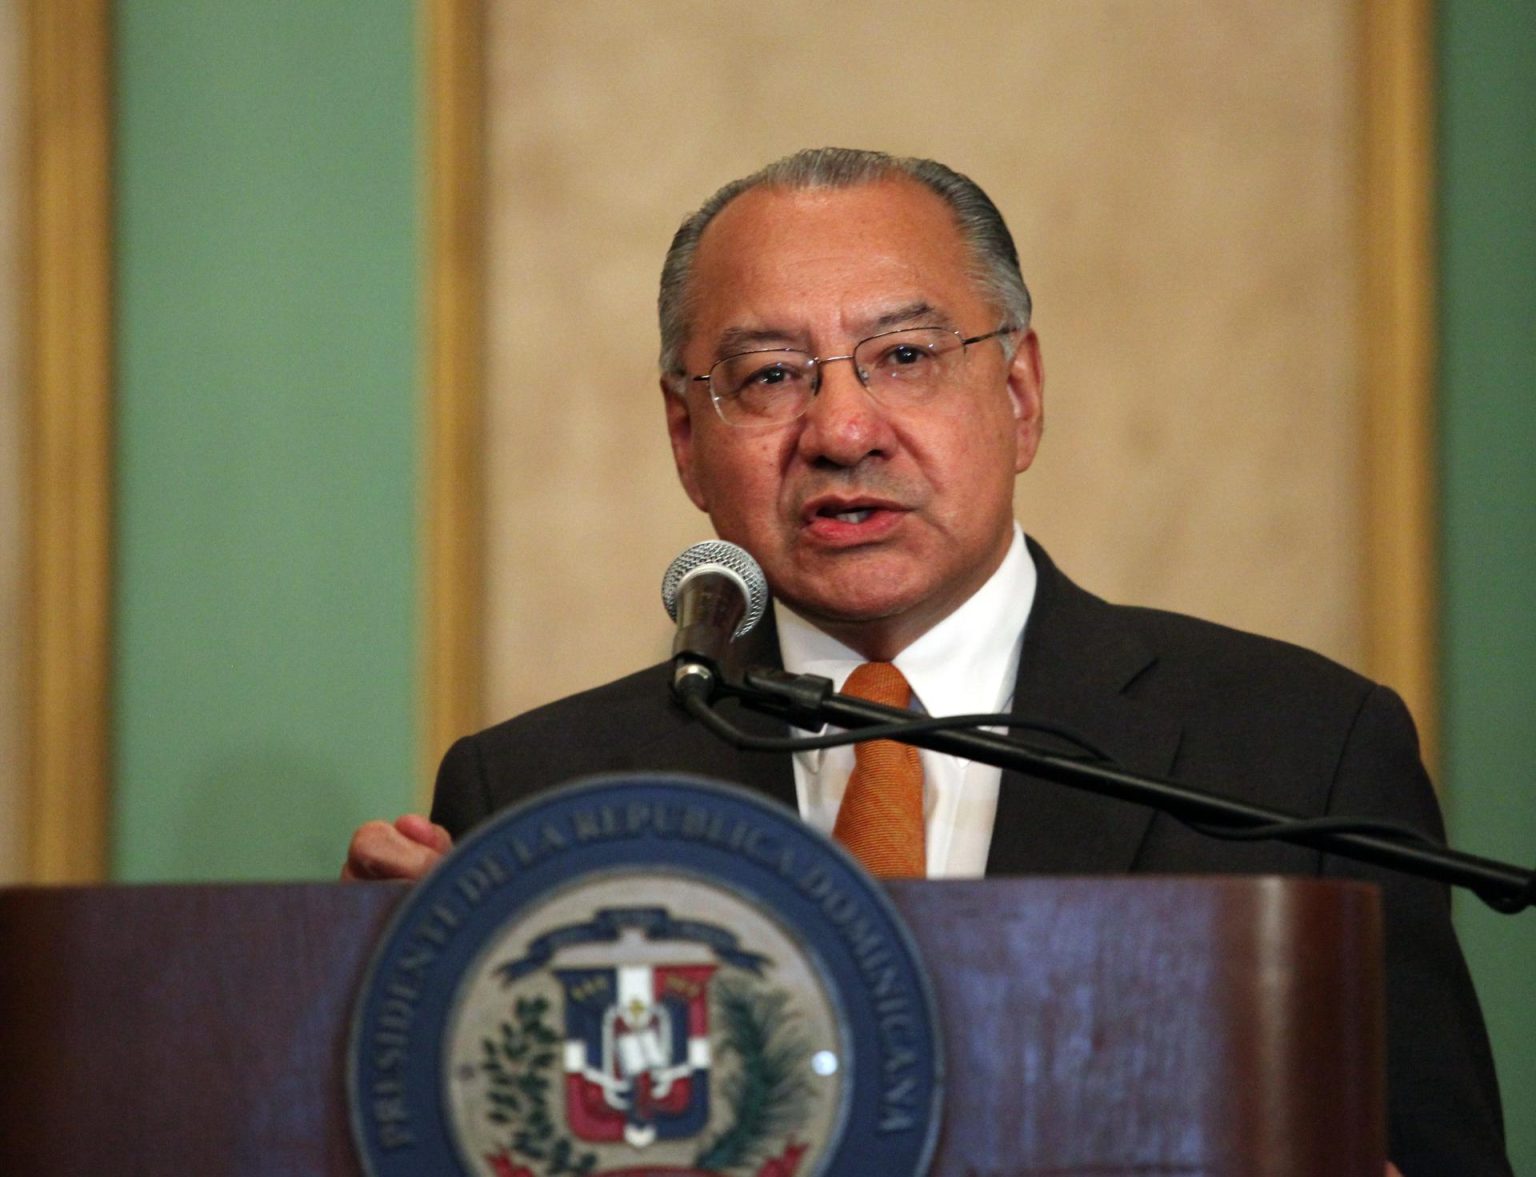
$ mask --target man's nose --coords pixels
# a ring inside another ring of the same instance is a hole
[[[872,454],[888,452],[893,438],[890,423],[883,408],[870,394],[860,377],[850,355],[824,359],[818,366],[819,387],[804,416],[799,442],[801,455],[808,460],[826,459],[843,466],[852,466]]]

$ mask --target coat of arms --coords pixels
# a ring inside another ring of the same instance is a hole
[[[936,1137],[941,1079],[932,996],[890,901],[844,852],[780,806],[696,777],[594,778],[499,815],[468,838],[402,904],[369,970],[354,1020],[349,1088],[360,1162],[370,1177],[470,1174],[482,1177],[912,1177],[924,1170]]]
[[[772,984],[773,959],[744,947],[737,933],[715,922],[677,916],[667,907],[601,907],[582,922],[543,927],[519,957],[494,962],[490,971],[501,991],[501,1018],[474,1042],[466,1036],[455,1072],[481,1123],[460,1123],[477,1144],[481,1171],[496,1177],[800,1177],[814,1138],[813,1102],[837,1098],[832,1038],[817,1053],[815,1023],[830,1031],[830,1012],[803,1008],[817,997]],[[495,993],[489,982],[473,989],[475,1002]]]

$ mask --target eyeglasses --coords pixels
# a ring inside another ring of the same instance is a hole
[[[691,380],[706,383],[715,409],[724,422],[733,426],[780,425],[806,414],[819,389],[824,365],[850,359],[858,378],[874,400],[889,408],[900,408],[928,400],[949,383],[970,345],[1015,332],[1016,328],[1006,326],[985,334],[964,338],[959,332],[939,327],[910,328],[881,333],[858,342],[850,354],[818,358],[796,349],[757,350],[725,357],[714,364],[707,374],[691,376]]]

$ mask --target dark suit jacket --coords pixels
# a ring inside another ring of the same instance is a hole
[[[1130,771],[1170,778],[1288,812],[1388,818],[1443,837],[1441,819],[1407,711],[1395,693],[1303,649],[1166,612],[1108,604],[1072,584],[1032,542],[1039,583],[1022,648],[1013,711],[1068,726]],[[1483,1021],[1450,921],[1445,888],[1289,845],[1217,842],[1151,810],[1011,773],[1004,773],[988,864],[988,874],[1128,872],[1335,875],[1370,880],[1382,886],[1386,947],[1390,1154],[1407,1177],[1508,1173],[1498,1095]],[[447,753],[439,773],[433,816],[457,836],[493,812],[543,789],[596,772],[674,770],[743,783],[793,807],[797,801],[789,756],[736,751],[708,733],[672,702],[664,664],[542,708],[460,741]],[[778,664],[777,639],[768,625],[739,654],[744,665]],[[742,711],[739,725],[766,734],[783,734],[782,724]]]

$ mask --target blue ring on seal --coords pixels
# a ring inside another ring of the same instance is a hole
[[[840,846],[802,822],[794,812],[742,788],[695,775],[640,773],[587,777],[497,814],[475,829],[403,902],[378,944],[356,1001],[348,1050],[348,1094],[354,1142],[369,1177],[463,1173],[444,1106],[445,1047],[454,997],[466,972],[492,938],[549,896],[590,874],[649,868],[710,878],[749,900],[802,940],[845,1023],[849,1059],[840,1136],[830,1142],[813,1177],[915,1177],[926,1172],[937,1142],[943,1093],[942,1048],[932,987],[910,934],[883,889]],[[887,1085],[887,1049],[901,1058],[900,1076]],[[863,936],[857,950],[846,929],[857,920]],[[719,831],[750,831],[727,844]],[[877,983],[882,997],[878,1010],[870,989]]]

